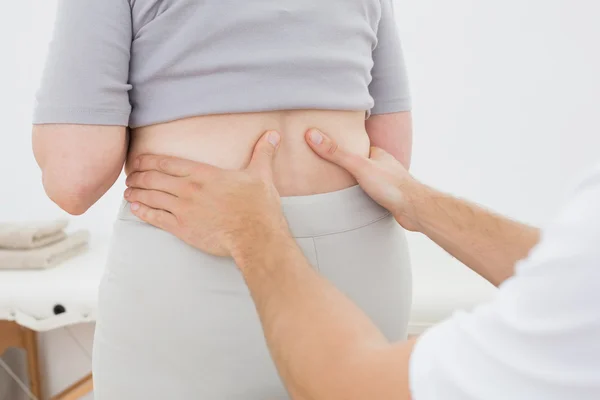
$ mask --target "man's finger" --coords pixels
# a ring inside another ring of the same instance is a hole
[[[131,188],[143,189],[161,191],[176,196],[181,196],[184,192],[186,180],[181,178],[176,177],[154,170],[150,170],[151,171],[135,172],[130,174],[126,180],[126,185]]]
[[[178,198],[170,194],[160,191],[130,188],[125,191],[125,199],[131,203],[140,203],[145,205],[154,209],[158,209],[167,211],[174,214],[177,204]]]
[[[348,152],[338,146],[337,143],[321,132],[315,129],[311,129],[306,134],[305,139],[315,153],[324,159],[340,166],[348,171],[355,176],[359,175],[362,168],[367,163],[367,159],[358,155]]]
[[[147,154],[137,157],[133,167],[134,171],[140,171],[138,172],[154,170],[177,177],[186,177],[191,175],[195,172],[201,172],[206,173],[214,168],[214,167],[204,164],[174,157]]]
[[[143,221],[148,223],[158,228],[174,234],[178,226],[176,217],[172,214],[166,211],[154,209],[143,204],[137,203],[132,203],[130,206],[132,213]]]
[[[278,149],[281,138],[279,133],[275,131],[269,131],[260,138],[256,145],[250,162],[247,169],[253,171],[266,180],[272,181],[272,164],[277,149]]]

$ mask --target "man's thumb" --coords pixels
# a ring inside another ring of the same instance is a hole
[[[322,158],[339,166],[345,169],[355,176],[360,172],[360,168],[367,160],[354,154],[350,153],[339,147],[337,143],[321,132],[315,129],[311,129],[306,134],[305,139],[314,152]]]
[[[254,171],[262,177],[263,179],[272,180],[272,163],[277,149],[278,149],[281,138],[279,133],[275,131],[268,131],[259,140],[256,145],[250,162],[247,169]]]

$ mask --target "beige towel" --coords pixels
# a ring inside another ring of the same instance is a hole
[[[52,267],[86,251],[88,247],[89,239],[89,232],[85,231],[78,231],[61,241],[42,247],[26,250],[10,250],[0,249],[0,269],[44,269]]]
[[[57,242],[66,238],[66,234],[64,231],[68,224],[68,220],[60,220],[45,222],[13,223],[0,223],[0,248],[23,249],[30,249],[45,246]]]

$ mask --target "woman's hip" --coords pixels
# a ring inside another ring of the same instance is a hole
[[[101,295],[109,291],[121,299],[121,307],[140,307],[153,314],[164,316],[191,310],[204,310],[203,315],[208,315],[212,307],[239,309],[241,303],[251,301],[245,282],[232,259],[212,256],[195,249],[168,233],[137,220],[129,211],[128,205],[124,203],[121,216],[115,224]],[[328,202],[324,207],[318,200],[312,205],[308,198],[295,198],[293,202],[284,200],[285,214],[296,241],[311,265],[327,279],[351,297],[368,297],[379,304],[389,300],[406,302],[410,297],[411,275],[409,254],[404,232],[390,214],[358,196],[349,196],[343,201]],[[355,191],[354,187],[343,192]]]
[[[223,326],[239,327],[240,321],[255,319],[256,315],[248,289],[232,259],[211,256],[191,247],[170,234],[137,220],[125,203],[115,226],[105,275],[100,290],[100,316],[105,321],[121,322],[130,327],[134,321],[140,327],[160,321],[167,323],[165,327],[155,327],[155,332],[175,326],[195,331]],[[385,314],[406,326],[411,298],[411,278],[410,261],[404,232],[389,213],[374,203],[357,186],[343,191],[322,195],[282,199],[285,215],[298,244],[313,267],[366,311],[379,319]],[[396,329],[384,330],[392,336],[404,335]]]
[[[141,371],[151,369],[142,379],[146,380],[154,373],[169,371],[174,374],[170,379],[184,379],[183,387],[193,387],[211,398],[237,398],[234,392],[241,387],[240,398],[253,399],[247,394],[255,392],[258,398],[282,398],[283,388],[272,365],[255,308],[242,276],[231,259],[210,256],[195,249],[167,233],[143,223],[132,216],[125,203],[115,226],[107,268],[100,290],[98,321],[95,348],[95,369],[99,380],[117,365],[141,365]],[[331,194],[281,199],[292,232],[311,265],[363,309],[392,341],[405,338],[411,299],[411,283],[410,264],[404,233],[391,216],[372,202],[358,187]],[[114,377],[97,382],[106,390],[107,382],[115,382]],[[189,374],[197,374],[196,379],[185,379]],[[238,382],[238,386],[227,389],[231,382]],[[211,397],[216,392],[230,394]]]

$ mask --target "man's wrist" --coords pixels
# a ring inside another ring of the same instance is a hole
[[[231,250],[231,254],[239,269],[243,272],[253,266],[260,265],[265,257],[282,247],[286,247],[291,243],[295,243],[287,227],[275,228],[270,227],[263,229],[258,229],[251,234],[239,235],[234,242]]]
[[[402,205],[392,212],[395,218],[404,228],[414,232],[422,232],[424,221],[421,219],[427,214],[426,209],[430,203],[431,198],[435,196],[436,191],[429,187],[414,179],[401,184],[399,189],[402,194]]]

